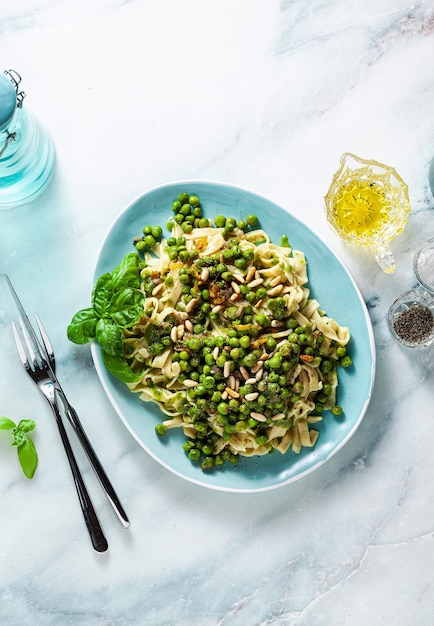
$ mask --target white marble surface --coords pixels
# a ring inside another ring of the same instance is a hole
[[[5,435],[0,443],[0,623],[9,625],[296,626],[384,625],[427,626],[434,622],[434,454],[433,354],[405,351],[392,342],[384,320],[392,299],[415,284],[412,268],[413,253],[434,231],[434,201],[428,186],[428,167],[434,152],[434,11],[429,0],[367,0],[361,3],[342,0],[139,1],[89,0],[2,0],[0,16],[0,69],[14,68],[22,74],[26,103],[50,131],[57,148],[57,169],[51,186],[35,203],[0,213],[0,272],[8,272],[26,304],[40,313],[56,346],[61,377],[132,519],[128,531],[119,525],[89,470],[84,469],[111,547],[106,555],[93,552],[79,510],[68,469],[48,408],[21,371],[9,327],[13,309],[3,281],[0,288],[0,414],[37,420],[38,471],[32,482],[24,479]],[[88,349],[69,344],[64,331],[73,313],[87,304],[98,248],[112,220],[136,195],[157,184],[188,178],[220,180],[249,188],[284,206],[320,234],[348,265],[369,307],[377,349],[377,375],[372,401],[360,428],[347,445],[320,470],[291,485],[265,493],[241,495],[211,491],[180,480],[147,456],[122,425],[102,391]],[[342,152],[348,151],[393,165],[409,185],[412,212],[404,233],[392,243],[399,267],[391,277],[381,273],[370,255],[346,248],[326,226],[322,201]]]

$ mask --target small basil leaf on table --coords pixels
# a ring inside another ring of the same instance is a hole
[[[37,467],[38,461],[38,457],[37,452],[35,446],[33,442],[29,437],[25,436],[25,439],[22,445],[19,446],[17,451],[19,460],[21,466],[23,471],[27,478],[31,479],[34,475]]]

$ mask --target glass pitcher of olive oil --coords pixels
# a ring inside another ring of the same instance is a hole
[[[407,186],[394,169],[377,161],[362,159],[350,153],[345,153],[341,156],[340,167],[333,177],[331,185],[324,199],[327,218],[330,224],[341,238],[349,243],[371,248],[381,269],[388,274],[395,272],[395,261],[388,243],[403,230],[411,209]]]

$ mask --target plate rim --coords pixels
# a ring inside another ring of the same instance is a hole
[[[108,238],[117,223],[139,202],[146,196],[172,187],[181,186],[208,185],[249,194],[273,205],[283,211],[291,218],[314,235],[338,262],[350,281],[360,303],[368,334],[371,359],[371,368],[369,373],[370,381],[368,392],[358,417],[344,438],[328,453],[326,457],[302,471],[284,480],[268,485],[250,488],[234,487],[209,483],[186,475],[167,463],[150,449],[143,441],[128,422],[111,390],[106,383],[106,378],[110,376],[103,366],[100,347],[95,342],[91,343],[90,348],[93,361],[99,380],[114,410],[127,430],[144,451],[155,461],[170,472],[183,480],[201,487],[221,492],[247,494],[266,492],[289,485],[304,478],[324,465],[333,457],[347,444],[357,431],[365,415],[371,400],[375,382],[376,368],[376,350],[374,333],[370,316],[361,292],[350,271],[340,257],[320,236],[314,229],[284,207],[268,197],[257,192],[239,185],[211,179],[200,179],[181,179],[155,185],[148,188],[126,204],[111,222],[98,249],[94,270],[92,274],[92,289],[98,276],[97,267]]]

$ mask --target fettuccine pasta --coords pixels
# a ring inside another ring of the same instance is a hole
[[[350,338],[349,330],[322,312],[319,303],[310,297],[306,260],[303,252],[291,249],[285,238],[280,245],[272,243],[264,230],[257,228],[253,230],[226,221],[223,227],[213,227],[201,218],[199,226],[183,228],[181,221],[175,221],[171,236],[156,243],[144,253],[144,267],[141,273],[144,302],[142,319],[124,333],[124,354],[133,372],[140,373],[140,379],[127,385],[144,401],[157,403],[166,417],[156,430],[160,435],[173,428],[182,428],[186,437],[185,449],[192,460],[201,460],[204,470],[222,464],[227,460],[235,462],[242,456],[262,455],[277,451],[283,454],[290,450],[298,454],[304,447],[312,448],[319,437],[314,425],[322,419],[321,413],[329,408],[338,415],[342,409],[336,404],[337,366],[351,364],[345,348]]]

